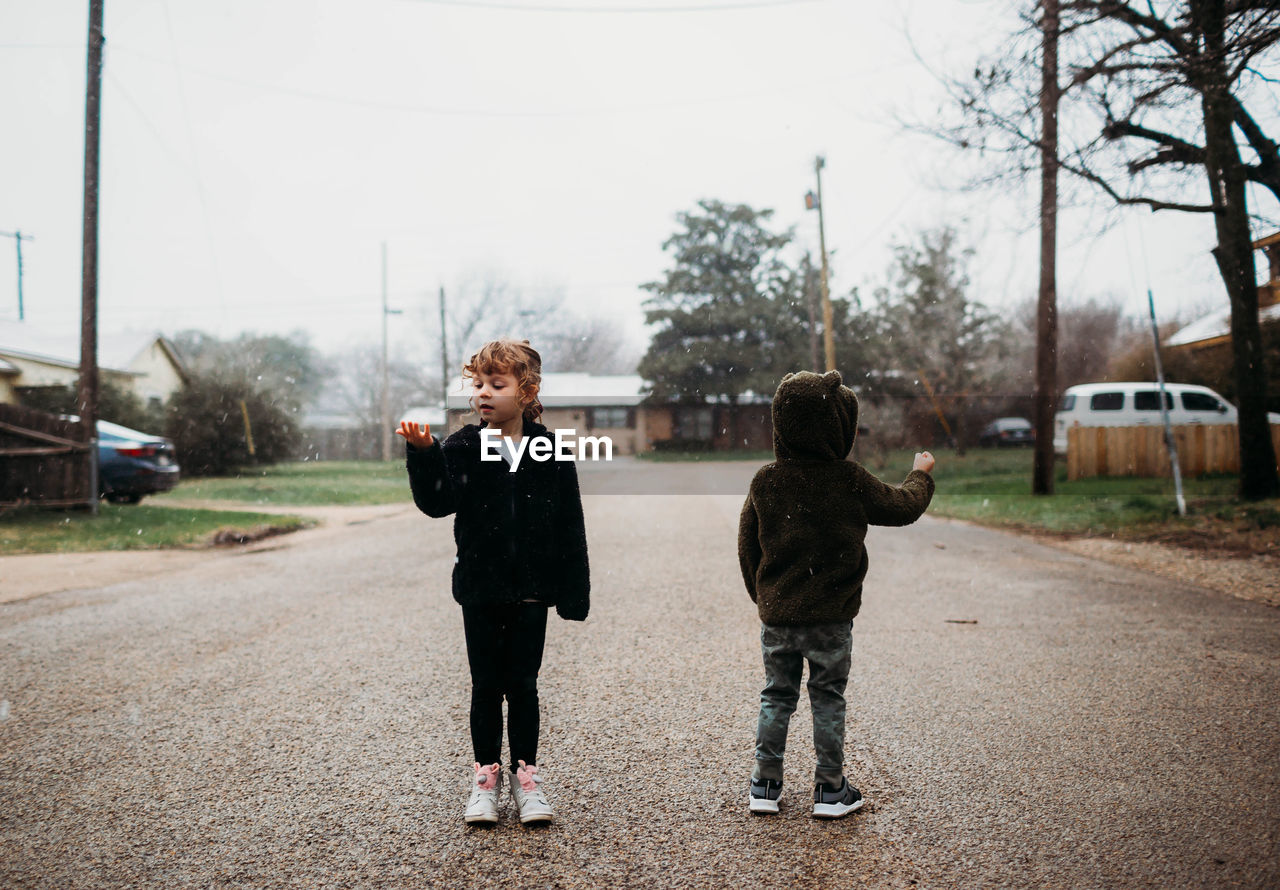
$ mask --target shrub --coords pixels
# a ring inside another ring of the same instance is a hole
[[[299,438],[293,410],[280,406],[266,394],[256,392],[241,384],[205,378],[193,378],[185,388],[172,397],[166,411],[166,434],[174,441],[180,465],[184,474],[194,476],[231,475],[242,468],[256,464],[271,464],[292,458]],[[244,416],[246,409],[255,452],[250,454]]]
[[[653,442],[653,449],[657,452],[690,453],[707,453],[713,451],[713,443],[708,440],[681,438],[673,438],[666,440],[658,440]]]
[[[109,379],[102,378],[99,382],[98,407],[98,418],[149,434],[158,434],[164,426],[163,408],[147,408],[136,394]],[[79,414],[77,386],[73,385],[48,385],[42,386],[18,387],[19,402],[25,407],[57,415],[75,415]]]

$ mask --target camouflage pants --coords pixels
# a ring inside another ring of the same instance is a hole
[[[815,781],[838,785],[843,775],[843,754],[846,704],[844,694],[851,663],[851,620],[832,624],[790,627],[761,625],[761,641],[766,683],[761,695],[753,778],[782,780],[784,755],[790,718],[797,707],[804,660],[809,662],[808,690],[813,718],[813,733],[816,757]]]

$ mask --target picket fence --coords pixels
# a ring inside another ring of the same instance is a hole
[[[1165,477],[1172,476],[1162,425],[1129,427],[1072,427],[1068,429],[1067,467],[1069,480],[1098,476]],[[1177,426],[1173,428],[1181,473],[1185,477],[1222,473],[1237,473],[1239,469],[1238,427],[1234,425],[1197,425]],[[1271,424],[1271,436],[1276,452],[1280,456],[1280,424]]]

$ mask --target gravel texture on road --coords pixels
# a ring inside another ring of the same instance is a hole
[[[1052,546],[1084,556],[1151,573],[1275,607],[1280,605],[1280,558],[1274,552],[1255,554],[1214,552],[1151,541],[1131,541],[1094,537],[1072,537],[1037,535],[1037,539]]]
[[[870,800],[860,813],[828,824],[810,818],[811,732],[807,702],[793,719],[781,814],[752,818],[744,805],[760,681],[758,623],[738,577],[735,549],[739,495],[623,495],[585,497],[594,582],[592,617],[583,625],[551,618],[542,678],[543,736],[539,761],[558,820],[542,830],[520,827],[504,791],[503,822],[487,830],[462,825],[471,761],[467,724],[468,682],[459,610],[447,593],[454,551],[449,522],[395,512],[326,536],[210,558],[157,577],[0,604],[0,887],[801,886],[1274,886],[1280,882],[1278,789],[1280,636],[1276,609],[1047,548],[1024,538],[927,518],[907,529],[873,529],[864,613],[857,619],[847,738],[848,774]],[[754,466],[674,470],[721,474],[744,489]]]

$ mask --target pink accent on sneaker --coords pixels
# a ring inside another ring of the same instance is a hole
[[[516,772],[516,776],[522,790],[527,793],[535,790],[537,786],[537,766],[527,766],[524,760],[518,760],[519,767]]]
[[[482,767],[478,762],[474,764],[476,775],[476,784],[481,790],[488,791],[492,791],[497,787],[500,768],[499,764],[493,764]]]

